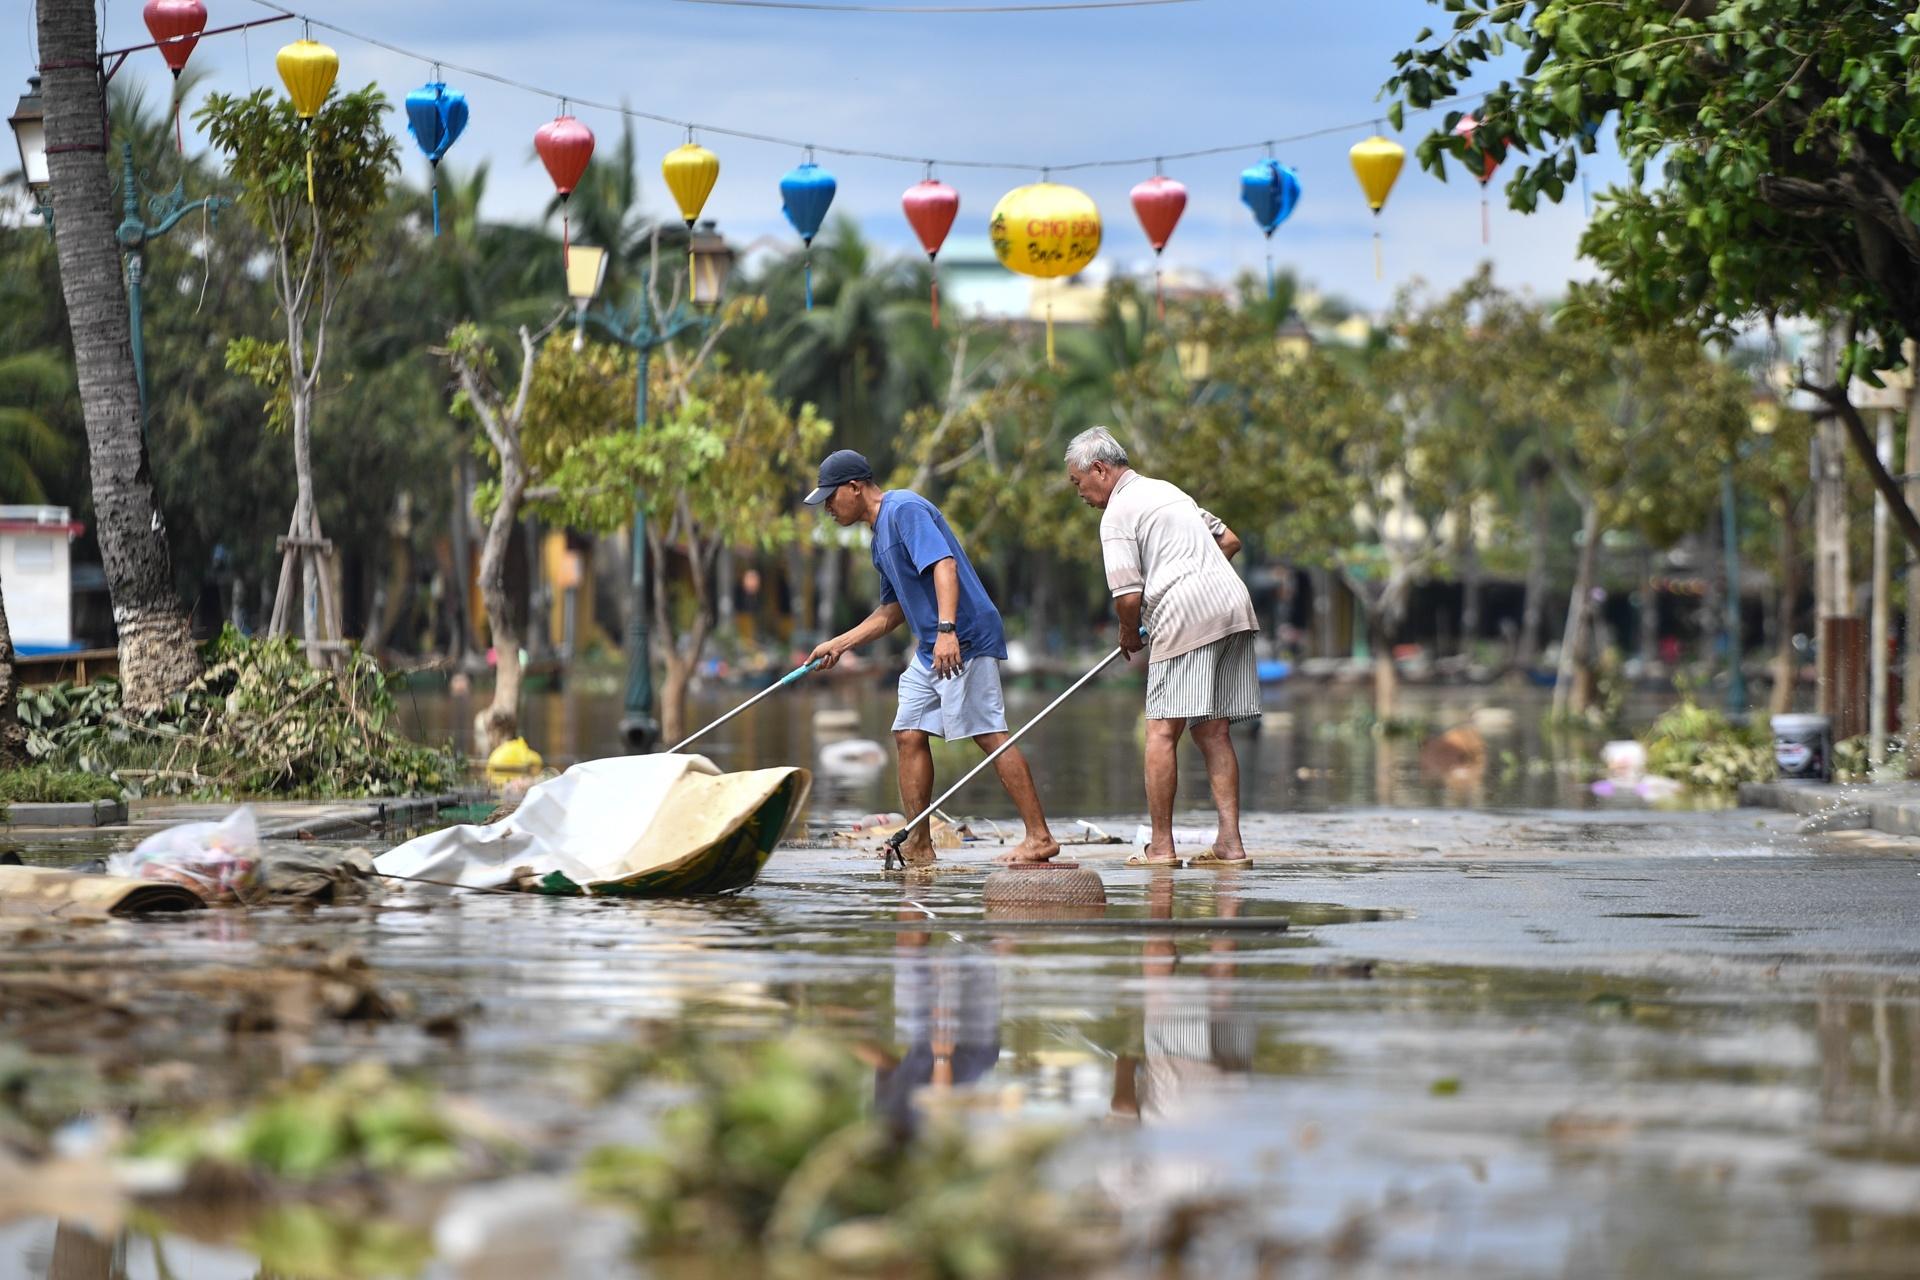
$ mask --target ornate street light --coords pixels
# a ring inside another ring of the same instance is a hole
[[[43,218],[50,222],[52,208],[46,197],[50,179],[47,159],[43,104],[40,93],[40,77],[31,76],[27,93],[21,96],[8,122],[16,137],[23,178],[33,199]]]
[[[588,320],[615,341],[636,351],[635,432],[643,433],[646,425],[651,352],[685,332],[710,325],[736,256],[709,219],[690,232],[689,290],[692,306],[682,297],[664,318],[655,317],[647,288],[636,289],[633,305],[619,312],[604,304],[593,307],[604,284],[608,255],[604,248],[571,244],[566,261],[567,290],[576,310],[575,350],[583,345],[583,329]],[[629,751],[646,751],[656,744],[659,726],[655,716],[649,627],[648,551],[644,492],[636,491],[631,550],[632,613],[627,642],[628,680],[620,732]]]

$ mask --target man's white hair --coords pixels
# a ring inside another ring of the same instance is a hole
[[[1070,441],[1065,454],[1066,465],[1077,471],[1084,471],[1098,461],[1114,468],[1128,465],[1128,454],[1106,426],[1097,426],[1081,432]]]

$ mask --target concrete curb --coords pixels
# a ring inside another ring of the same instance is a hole
[[[262,839],[320,839],[364,833],[396,825],[405,826],[429,820],[442,810],[460,803],[460,798],[452,793],[435,796],[402,798],[373,801],[351,807],[341,807],[322,815],[276,819],[270,813],[262,815],[259,831]]]
[[[1803,829],[1810,832],[1851,827],[1868,828],[1892,835],[1920,837],[1920,785],[1908,783],[1855,784],[1849,785],[1769,782],[1741,784],[1738,795],[1742,805],[1769,808],[1804,815],[1808,820]]]
[[[90,828],[123,824],[129,819],[126,802],[117,800],[99,800],[91,802],[54,803],[16,803],[0,806],[0,826],[11,827],[73,828]]]

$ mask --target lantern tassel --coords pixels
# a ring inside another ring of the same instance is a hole
[[[310,141],[306,156],[307,184],[310,205],[317,203],[315,197],[314,172],[314,164],[311,143]]]
[[[932,327],[937,331],[940,327],[939,289],[937,274],[936,273],[931,280],[931,305]]]
[[[805,309],[809,311],[813,308],[813,292],[811,276],[811,265],[810,242],[806,248],[804,257],[805,261],[804,267],[805,287]]]
[[[1276,286],[1270,238],[1269,238],[1265,261],[1269,298],[1270,302],[1276,295]]]
[[[1490,208],[1489,201],[1483,190],[1482,207],[1482,245],[1490,244]]]
[[[436,169],[431,189],[431,195],[433,226],[433,233],[436,239],[440,234],[440,212],[437,183],[437,169]]]
[[[1155,278],[1157,319],[1164,324],[1165,316],[1164,296],[1161,272],[1157,255],[1156,257]]]
[[[563,269],[570,266],[570,213],[563,198]]]
[[[1583,197],[1583,204],[1586,218],[1591,219],[1591,198],[1589,176],[1584,165],[1580,170],[1580,175]]]
[[[1376,225],[1373,234],[1374,260],[1376,280],[1384,279],[1383,256],[1381,235]]]
[[[181,120],[181,104],[176,95],[174,106],[174,121],[176,129],[176,146],[177,154],[184,155],[184,147]]]
[[[1050,283],[1049,288],[1049,296],[1045,310],[1045,348],[1047,365],[1050,370],[1056,367],[1052,301]]]

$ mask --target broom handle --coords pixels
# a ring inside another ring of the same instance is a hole
[[[809,662],[787,674],[773,684],[670,748],[668,754],[678,753],[683,748],[732,719],[786,685],[795,681],[814,670],[816,663]]]
[[[1117,647],[1025,724],[918,815],[888,838],[889,852],[888,861],[889,865],[909,834],[932,815],[948,800],[1001,755],[1016,744],[1020,738],[1117,658],[1122,657],[1126,650]]]

